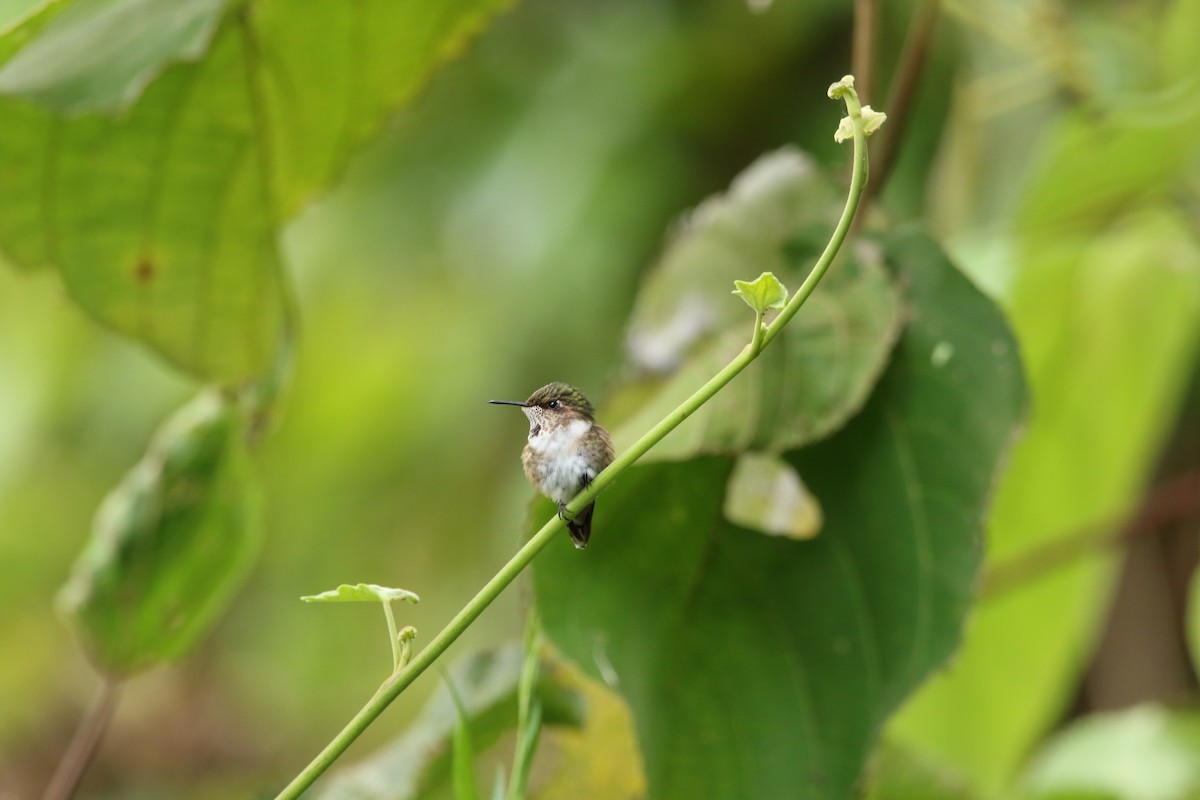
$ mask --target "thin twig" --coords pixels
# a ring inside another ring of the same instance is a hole
[[[889,121],[881,133],[881,140],[877,147],[873,165],[874,179],[867,187],[864,204],[869,206],[884,186],[894,165],[897,153],[905,133],[908,114],[930,50],[940,11],[940,0],[921,0],[913,16],[886,105]]]
[[[55,772],[43,795],[43,800],[69,800],[74,794],[92,759],[115,710],[119,693],[119,680],[109,677],[105,677],[89,710],[81,719],[70,744],[57,765]]]
[[[871,89],[872,85],[877,5],[876,0],[854,0],[854,16],[852,40],[852,73],[855,77],[857,93],[862,104],[870,104],[872,100]]]
[[[1060,537],[990,568],[985,575],[981,592],[982,599],[990,599],[1026,585],[1090,555],[1121,545],[1140,537],[1151,534],[1170,522],[1200,516],[1200,471],[1193,471],[1167,480],[1149,491],[1137,511],[1127,524],[1114,532],[1115,524],[1097,525],[1075,533]]]

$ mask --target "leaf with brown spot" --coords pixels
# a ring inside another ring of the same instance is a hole
[[[278,243],[284,224],[333,181],[353,151],[371,137],[390,113],[410,102],[433,70],[456,53],[508,0],[469,0],[451,5],[389,0],[316,4],[300,13],[284,0],[215,4],[210,0],[90,0],[74,4],[52,4],[0,38],[0,177],[0,253],[19,267],[53,266],[60,270],[70,295],[101,323],[140,341],[195,376],[230,385],[261,375],[276,355],[284,329],[284,290]],[[174,21],[170,42],[162,24],[120,28],[123,56],[95,68],[93,49],[67,47],[75,36],[110,42],[115,16],[128,11],[138,19]],[[134,100],[120,115],[56,116],[56,110],[113,109]]]

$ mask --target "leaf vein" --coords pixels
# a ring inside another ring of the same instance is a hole
[[[926,650],[932,619],[930,577],[935,573],[931,549],[931,532],[924,506],[924,493],[919,480],[910,436],[899,416],[886,406],[883,410],[884,419],[894,438],[899,469],[909,503],[909,513],[912,524],[917,567],[923,578],[916,582],[917,602],[912,648],[902,685],[910,685],[921,676],[921,655]]]

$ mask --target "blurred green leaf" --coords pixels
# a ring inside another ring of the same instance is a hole
[[[475,775],[475,751],[472,739],[470,717],[451,680],[447,676],[446,687],[454,703],[457,716],[457,724],[454,730],[452,742],[452,770],[455,800],[478,800],[479,796]]]
[[[1010,314],[1021,341],[1034,399],[1029,429],[1013,453],[1011,465],[999,487],[991,521],[989,594],[973,617],[964,645],[951,669],[937,676],[898,718],[893,732],[908,744],[953,764],[988,792],[1004,791],[1031,749],[1075,693],[1078,668],[1094,638],[1093,627],[1107,596],[1110,563],[1103,552],[1062,565],[1052,558],[1054,546],[1084,536],[1101,537],[1122,520],[1141,493],[1147,473],[1179,403],[1200,342],[1200,250],[1192,224],[1178,214],[1160,206],[1148,206],[1116,219],[1104,218],[1095,230],[1063,231],[1055,238],[1038,228],[1022,240],[1021,267],[1009,301]],[[1065,187],[1059,200],[1070,203]]]
[[[336,589],[323,592],[316,595],[302,596],[301,601],[308,602],[387,602],[401,600],[416,604],[420,599],[418,595],[405,589],[384,587],[373,584],[360,583],[353,585],[345,584],[339,585]]]
[[[943,766],[931,763],[920,755],[886,740],[874,756],[867,783],[866,800],[976,800],[979,796],[970,789],[962,778],[952,773]]]
[[[101,322],[143,342],[192,374],[229,384],[260,375],[275,353],[283,324],[283,291],[277,243],[284,223],[333,180],[355,148],[376,132],[387,114],[411,99],[435,67],[461,50],[465,40],[508,0],[473,0],[447,10],[417,0],[322,4],[298,13],[295,5],[279,0],[238,5],[224,16],[203,59],[169,66],[125,113],[116,118],[89,116],[65,120],[22,99],[0,99],[0,251],[22,266],[56,265],[74,299]],[[23,38],[44,24],[51,31],[61,20],[44,23],[50,8],[4,38]],[[77,86],[69,96],[84,102]]]
[[[455,732],[459,727],[459,712],[449,689],[440,687],[423,709],[418,719],[396,740],[358,764],[339,771],[315,790],[315,797],[324,800],[411,800],[441,796],[450,788],[453,780],[452,759]],[[513,643],[497,649],[475,653],[457,662],[450,670],[448,678],[458,690],[469,725],[474,749],[479,753],[492,745],[504,732],[514,729],[517,721],[517,697],[523,658],[521,644]],[[542,702],[545,724],[579,726],[583,715],[578,693],[557,679],[555,669],[542,668],[536,691]]]
[[[773,273],[765,272],[753,281],[734,280],[735,288],[731,294],[739,296],[757,313],[761,314],[770,309],[779,309],[785,307],[788,296],[788,290]]]
[[[1142,71],[1160,57],[1160,86],[1113,92],[1091,106],[1053,115],[1049,104],[1012,119],[1028,131],[1018,138],[1013,122],[978,128],[970,145],[985,156],[943,168],[944,176],[1031,165],[1028,176],[1006,188],[995,173],[969,176],[980,200],[1004,200],[1005,214],[992,213],[986,226],[1013,232],[982,247],[976,262],[991,268],[990,282],[1005,299],[1029,372],[1035,411],[998,492],[989,536],[992,565],[986,592],[952,668],[934,679],[895,722],[894,733],[910,745],[954,765],[989,793],[1004,793],[1031,750],[1070,703],[1108,591],[1112,560],[1101,553],[1060,564],[1052,556],[1063,544],[1106,536],[1135,503],[1175,412],[1200,339],[1200,250],[1190,209],[1176,210],[1198,153],[1195,131],[1200,97],[1197,50],[1187,31],[1200,13],[1200,2],[1185,0],[1158,10],[1138,7],[1136,14],[1098,18],[1103,44],[1088,55],[1098,72],[1125,80],[1132,67]],[[962,208],[969,203],[944,183],[938,193]],[[1153,31],[1161,46],[1128,35],[1135,29]],[[1028,149],[1033,131],[1048,128],[1035,151]],[[1141,49],[1138,63],[1128,58],[1130,45]],[[984,70],[995,75],[1004,69],[992,63]],[[1078,35],[1073,23],[1062,29]]]
[[[1094,715],[1080,719],[1050,740],[1034,758],[1020,783],[1019,797],[1031,800],[1061,800],[1065,798],[1113,798],[1117,800],[1189,800],[1200,796],[1200,713],[1183,711],[1173,712],[1156,706],[1140,706],[1120,712]]]
[[[1108,222],[1143,206],[1147,197],[1184,177],[1200,146],[1194,130],[1200,122],[1200,71],[1189,75],[1172,77],[1162,92],[1111,108],[1104,117],[1083,109],[1060,118],[1045,142],[1038,159],[1044,166],[1033,174],[1016,216],[1019,241],[1026,247],[1052,246],[1105,228]]]
[[[1166,7],[1163,11],[1158,33],[1159,41],[1155,44],[1161,60],[1161,72],[1173,88],[1186,87],[1194,92],[1200,91],[1200,51],[1194,45],[1194,39],[1188,33],[1200,28],[1200,0],[1177,0]],[[1186,99],[1178,105],[1178,111],[1186,113],[1189,109]]]
[[[564,539],[549,546],[534,565],[538,602],[547,633],[570,657],[594,675],[608,674],[633,709],[652,797],[755,797],[842,798],[850,795],[879,726],[913,688],[955,649],[980,560],[979,529],[998,465],[1024,409],[1023,381],[1014,343],[999,312],[923,236],[909,233],[888,240],[885,247],[909,290],[912,315],[891,362],[863,410],[828,440],[786,454],[822,503],[826,521],[822,536],[806,542],[750,535],[722,519],[722,501],[733,460],[715,457],[637,467],[602,496],[588,557],[579,559]],[[934,365],[930,355],[948,342],[955,356]]]
[[[38,36],[0,69],[0,94],[28,98],[58,113],[73,114],[85,111],[115,111],[133,102],[145,85],[170,63],[201,58],[218,23],[226,0],[76,0],[46,26]]]
[[[60,603],[96,667],[110,674],[127,675],[184,654],[215,622],[250,569],[260,542],[257,500],[243,445],[244,430],[237,413],[215,392],[207,391],[180,410],[159,430],[143,458],[105,500],[96,517],[93,532],[60,596]]]
[[[0,0],[0,41],[4,41],[4,37],[11,31],[52,4],[54,0]],[[0,46],[0,64],[11,54],[8,47]],[[13,47],[24,42],[10,42]]]
[[[610,800],[614,798],[646,798],[646,788],[641,756],[629,707],[618,693],[602,682],[589,678],[575,664],[556,658],[553,662],[557,677],[580,694],[587,707],[586,718],[578,728],[550,728],[544,731],[545,750],[549,755],[538,772],[539,781],[527,800]]]
[[[541,736],[542,720],[542,706],[535,701],[530,707],[526,723],[523,727],[519,727],[517,733],[516,754],[514,758],[514,766],[507,792],[508,800],[526,800],[527,795],[526,791],[534,759]]]
[[[800,283],[823,248],[841,202],[833,185],[798,151],[787,149],[763,156],[738,177],[727,194],[708,199],[694,211],[640,289],[627,334],[632,367],[647,374],[644,380],[627,387],[612,401],[617,408],[637,407],[612,428],[617,449],[624,449],[733,358],[750,340],[744,311],[722,299],[730,281],[766,268],[786,283]],[[645,457],[654,460],[674,460],[705,454],[738,452],[747,448],[782,451],[829,435],[859,409],[884,366],[901,323],[901,303],[884,270],[877,250],[862,246],[835,267],[777,341],[730,386],[694,414]]]
[[[542,711],[540,699],[535,691],[541,668],[542,637],[540,624],[534,607],[527,616],[524,641],[523,664],[518,693],[518,724],[516,734],[517,741],[507,794],[509,800],[526,800],[526,790],[541,731]]]

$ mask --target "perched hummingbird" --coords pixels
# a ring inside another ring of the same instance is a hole
[[[553,382],[537,390],[525,401],[491,400],[493,404],[515,405],[521,407],[530,422],[528,441],[522,453],[522,461],[527,478],[543,494],[557,503],[560,517],[566,519],[565,506],[577,493],[587,487],[600,471],[613,462],[614,452],[609,434],[594,421],[594,408],[579,389],[561,382]],[[566,523],[575,548],[583,549],[588,544],[594,501]]]

